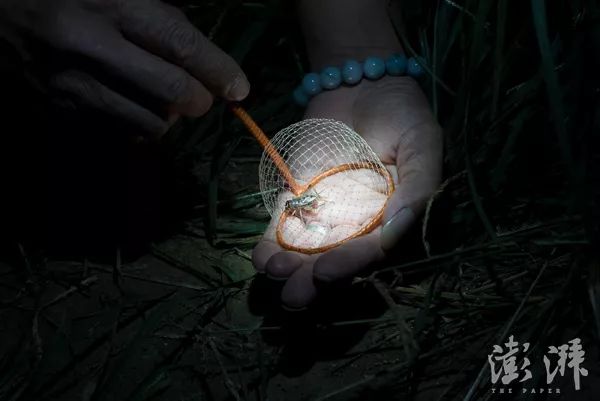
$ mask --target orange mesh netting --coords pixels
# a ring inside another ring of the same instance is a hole
[[[241,107],[234,105],[232,109],[264,149],[259,168],[259,183],[265,206],[272,217],[277,241],[283,248],[309,254],[322,252],[337,246],[351,239],[368,233],[375,229],[381,222],[385,205],[394,188],[390,174],[364,139],[343,123],[327,119],[306,119],[281,130],[270,141],[248,114]]]

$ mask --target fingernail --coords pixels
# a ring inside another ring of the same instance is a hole
[[[236,101],[240,101],[244,99],[248,94],[250,89],[250,85],[244,76],[237,76],[227,91],[227,96],[228,100]]]
[[[389,250],[394,247],[416,219],[415,215],[410,208],[405,207],[394,214],[383,226],[381,240],[381,245],[384,250]]]
[[[269,279],[274,281],[285,282],[290,277],[281,277],[272,275],[267,272],[266,275]]]
[[[282,304],[281,306],[285,311],[292,312],[299,312],[304,311],[308,309],[308,307],[304,306],[300,307],[296,307],[285,305],[287,304]]]

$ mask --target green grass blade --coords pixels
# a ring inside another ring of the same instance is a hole
[[[570,175],[572,185],[577,185],[579,180],[577,176],[577,170],[573,156],[571,146],[571,142],[568,136],[565,111],[563,100],[563,94],[559,84],[558,76],[555,70],[555,62],[548,35],[546,6],[544,0],[531,0],[532,16],[541,56],[542,71],[546,85],[546,88],[553,121],[563,161]]]

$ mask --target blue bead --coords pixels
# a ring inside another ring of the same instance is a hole
[[[365,77],[369,79],[374,80],[381,78],[385,73],[385,63],[382,58],[374,57],[368,57],[364,62],[363,69],[364,67],[364,73]]]
[[[362,79],[363,73],[362,67],[360,63],[354,60],[349,60],[345,62],[342,68],[342,77],[343,81],[347,84],[352,85],[359,83]]]
[[[424,69],[414,57],[410,57],[408,61],[407,68],[407,74],[415,78],[417,78],[423,75],[424,73]]]
[[[309,73],[304,76],[302,82],[302,86],[306,94],[313,96],[321,92],[322,90],[319,74],[315,73]]]
[[[304,90],[303,86],[299,86],[293,91],[292,96],[296,104],[302,107],[303,107],[307,106],[308,102],[309,102],[310,98]]]
[[[407,67],[407,59],[404,55],[400,54],[396,54],[389,57],[386,61],[386,70],[389,75],[394,76],[400,76],[405,74]]]
[[[334,89],[340,86],[342,81],[342,74],[339,68],[335,67],[327,67],[321,72],[320,77],[321,84],[324,89],[330,89],[328,90]]]

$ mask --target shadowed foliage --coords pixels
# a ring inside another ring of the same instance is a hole
[[[402,16],[391,16],[407,53],[417,56],[428,73],[421,83],[445,132],[445,181],[429,203],[424,218],[384,266],[343,288],[335,288],[311,311],[291,315],[279,308],[277,285],[254,275],[249,255],[269,221],[256,182],[261,149],[220,102],[202,119],[180,121],[161,143],[160,155],[163,168],[163,222],[170,235],[155,242],[148,254],[134,261],[120,259],[125,249],[110,247],[111,262],[101,263],[89,255],[65,261],[34,245],[7,243],[11,258],[0,264],[0,400],[396,400],[476,400],[493,398],[487,354],[510,337],[531,345],[525,356],[532,361],[533,379],[523,384],[513,383],[516,398],[521,387],[547,387],[542,359],[550,345],[561,345],[575,337],[582,338],[590,377],[582,379],[584,390],[574,394],[570,375],[553,384],[562,388],[564,400],[597,395],[597,348],[600,332],[600,279],[598,260],[598,170],[600,142],[600,9],[597,1],[402,0]],[[291,1],[179,1],[192,22],[242,64],[254,88],[244,105],[269,136],[302,117],[302,110],[293,105],[289,96],[308,66]]]

